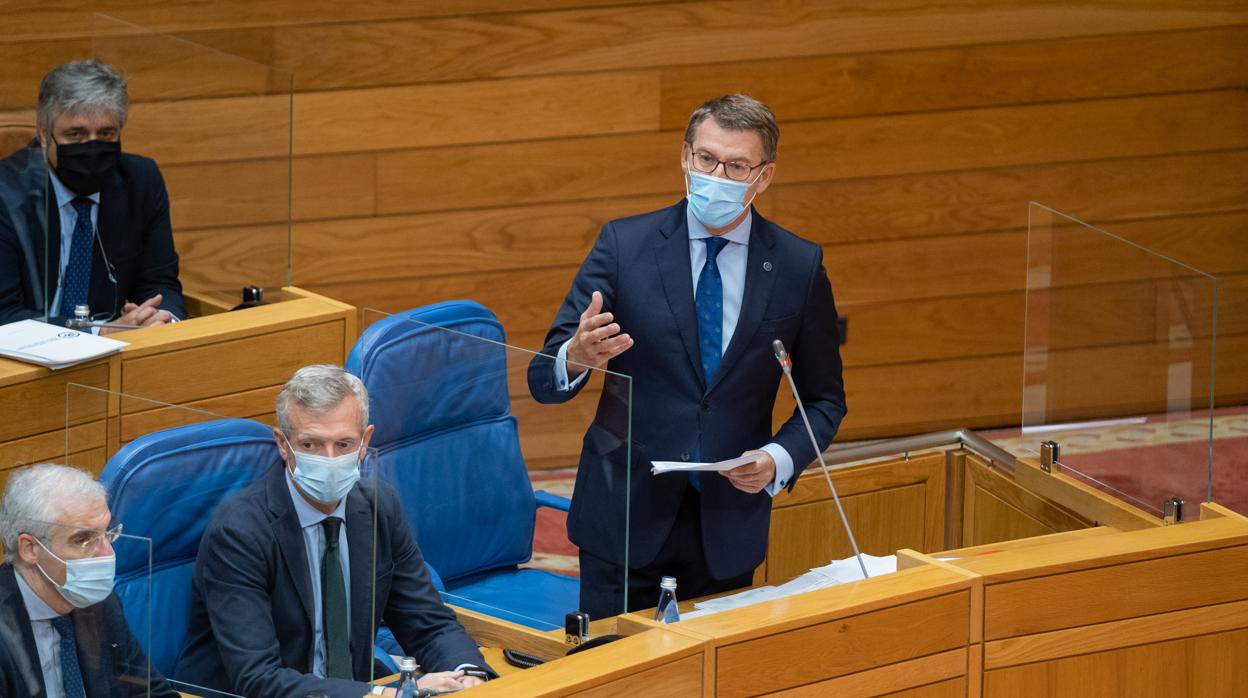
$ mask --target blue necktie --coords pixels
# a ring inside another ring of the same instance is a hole
[[[701,361],[705,380],[708,387],[722,357],[723,313],[723,287],[722,278],[717,265],[717,256],[727,244],[727,240],[716,237],[706,237],[706,261],[699,275],[695,298],[697,311]],[[694,472],[689,474],[690,484],[700,492],[700,473]],[[701,460],[700,447],[695,445],[693,457],[696,462]]]
[[[93,227],[91,221],[92,200],[84,197],[77,197],[71,202],[77,214],[68,263],[62,278],[62,292],[59,315],[72,317],[76,306],[87,304],[92,262]]]
[[[722,357],[723,315],[723,281],[715,259],[727,244],[727,240],[716,237],[707,237],[706,242],[706,261],[700,273],[695,298],[697,309],[701,359],[705,380],[708,387]]]
[[[65,615],[51,619],[52,625],[59,635],[60,665],[64,694],[68,698],[85,698],[85,688],[78,661],[73,622],[71,616]]]

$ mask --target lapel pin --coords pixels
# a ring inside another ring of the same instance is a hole
[[[763,267],[764,271],[770,272],[773,268],[772,262],[768,261],[763,262]]]

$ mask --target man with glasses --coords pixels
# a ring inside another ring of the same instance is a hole
[[[121,136],[128,114],[127,82],[107,65],[93,59],[62,64],[45,75],[39,87],[35,141],[0,162],[0,324],[47,316],[52,323],[67,324],[78,306],[86,306],[92,319],[113,320],[119,325],[152,326],[186,318],[170,221],[168,194],[158,166],[150,159],[121,151]]]
[[[124,617],[120,602],[113,590],[115,559],[113,547],[121,529],[107,530],[111,518],[103,487],[85,471],[61,465],[43,464],[23,468],[10,475],[0,507],[0,537],[4,545],[5,563],[0,566],[0,696],[42,696],[46,698],[149,696],[169,698],[179,695],[150,665]]]
[[[375,428],[368,421],[368,394],[361,380],[335,365],[313,365],[298,370],[277,396],[274,439],[285,463],[219,506],[202,539],[192,581],[192,609],[187,645],[174,676],[180,681],[255,698],[323,695],[329,698],[355,698],[384,690],[367,685],[373,666],[373,630],[385,622],[404,650],[428,671],[417,684],[432,690],[457,690],[479,684],[492,674],[475,644],[439,597],[392,488],[374,480],[360,482],[360,462]]]
[[[585,443],[568,520],[569,537],[580,547],[581,608],[597,618],[622,611],[626,577],[629,610],[654,605],[662,576],[677,576],[682,599],[748,586],[766,550],[772,496],[789,487],[816,454],[797,411],[774,433],[771,417],[782,373],[771,346],[779,338],[793,358],[793,372],[820,449],[829,446],[846,412],[836,310],[820,247],[764,219],[752,206],[775,178],[779,130],[770,108],[751,97],[735,94],[707,101],[690,116],[679,156],[687,197],[672,207],[607,223],[581,266],[544,342],[543,355],[532,360],[527,381],[536,400],[553,403],[569,400],[585,385],[588,366],[632,376],[631,436],[621,432],[628,420],[610,374]],[[712,462],[749,454],[757,460],[721,473],[649,475],[648,460]],[[602,467],[604,451],[630,437],[633,462]],[[627,474],[627,489],[614,480]]]

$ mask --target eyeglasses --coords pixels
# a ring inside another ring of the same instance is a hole
[[[739,182],[747,181],[753,171],[766,165],[770,162],[765,160],[757,165],[751,166],[741,161],[723,161],[704,151],[699,150],[691,152],[691,166],[695,171],[705,174],[713,173],[720,165],[724,165],[724,172],[727,178]]]
[[[86,529],[80,529],[71,534],[63,547],[76,552],[81,556],[86,556],[91,552],[97,549],[101,541],[107,541],[110,545],[116,542],[123,534],[123,524],[119,524],[113,528],[108,530]]]

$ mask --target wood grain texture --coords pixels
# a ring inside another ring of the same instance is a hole
[[[1248,631],[1243,629],[1192,638],[1179,639],[984,672],[984,697],[989,698],[1044,698],[1075,694],[1098,695],[1126,695],[1155,698],[1177,695],[1225,698],[1241,695],[1248,684],[1248,669],[1242,659],[1248,655]]]
[[[965,696],[967,649],[962,648],[860,672],[851,675],[767,694],[776,698],[810,698],[833,695],[843,698],[864,698],[886,694],[890,696]]]
[[[905,660],[914,656],[947,651],[965,644],[969,609],[967,594],[948,594],[930,599],[816,625],[807,628],[718,648],[716,658],[719,665],[715,694],[723,697],[755,695],[795,687]],[[785,665],[784,658],[802,657],[804,661]]]

